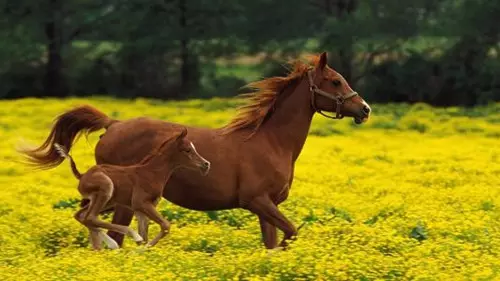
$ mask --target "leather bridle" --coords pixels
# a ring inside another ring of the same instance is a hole
[[[341,108],[345,101],[352,98],[359,94],[354,91],[344,96],[338,92],[332,94],[322,90],[314,82],[313,73],[314,69],[310,69],[308,72],[309,85],[310,85],[309,89],[311,93],[311,104],[313,109],[320,114],[328,118],[335,119],[342,119],[344,116],[340,112]],[[316,108],[315,94],[319,94],[328,98],[336,102],[336,115],[335,117],[324,114],[321,110]]]

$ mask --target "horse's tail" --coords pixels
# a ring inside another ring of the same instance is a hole
[[[70,161],[70,165],[73,173],[75,177],[79,180],[80,180],[82,176],[80,172],[78,170],[75,162],[71,155],[69,155],[69,154],[64,147],[57,143],[55,143],[54,146],[54,148],[56,151],[60,156],[60,157],[68,159]]]
[[[48,169],[56,167],[64,160],[55,149],[54,144],[58,144],[65,148],[68,153],[76,140],[84,133],[87,135],[92,132],[102,129],[106,129],[112,124],[119,121],[111,119],[107,115],[88,105],[77,107],[62,114],[57,117],[49,135],[43,144],[36,148],[18,148],[18,152],[24,155],[27,161],[27,164],[40,169]]]

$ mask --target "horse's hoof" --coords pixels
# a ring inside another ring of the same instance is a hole
[[[274,254],[278,252],[284,251],[285,249],[286,248],[280,246],[272,249],[268,249],[267,251],[267,255],[269,256]]]

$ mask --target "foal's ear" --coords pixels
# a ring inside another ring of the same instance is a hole
[[[328,61],[327,57],[327,53],[325,52],[324,52],[320,54],[320,56],[318,64],[318,68],[321,70],[323,70],[326,66],[328,62],[327,59]]]
[[[180,134],[177,136],[176,141],[179,141],[186,137],[187,133],[187,128],[185,127],[183,127]]]

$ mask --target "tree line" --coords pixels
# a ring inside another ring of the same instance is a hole
[[[388,0],[230,0],[39,0],[1,0],[0,33],[0,98],[106,95],[129,98],[146,97],[169,99],[236,95],[240,87],[254,79],[285,73],[282,62],[305,53],[328,51],[334,67],[370,102],[424,102],[438,106],[461,105],[471,106],[500,100],[500,27],[495,19],[500,13],[500,2],[484,0],[416,0],[412,1]]]

